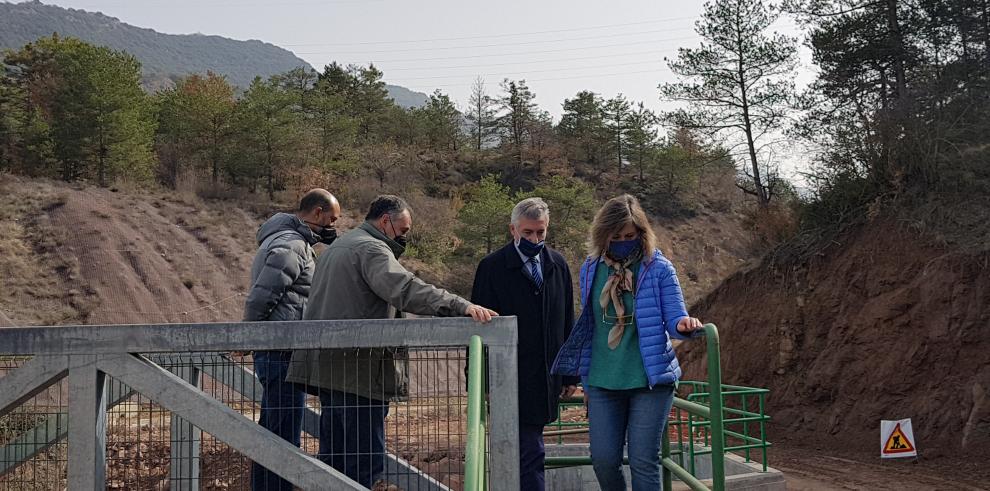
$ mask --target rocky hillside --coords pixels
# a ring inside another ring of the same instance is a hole
[[[173,79],[192,73],[204,73],[208,71],[226,75],[231,83],[245,89],[256,76],[267,77],[299,67],[311,67],[308,63],[286,49],[258,40],[241,41],[212,35],[195,34],[181,35],[163,34],[150,29],[133,26],[101,13],[60,7],[32,1],[19,3],[0,2],[0,53],[4,49],[16,49],[39,38],[56,33],[131,53],[143,64],[145,86],[151,90],[171,84]],[[390,96],[402,107],[418,107],[425,103],[427,95],[398,86],[388,86]]]
[[[880,419],[912,418],[922,459],[954,455],[977,458],[990,443],[990,283],[987,253],[950,244],[895,218],[877,218],[820,243],[803,259],[771,257],[758,266],[734,275],[696,305],[692,313],[721,325],[723,371],[727,382],[770,388],[769,412],[773,417],[770,438],[841,455],[875,455]],[[680,354],[690,378],[704,377],[702,344],[687,343]]]

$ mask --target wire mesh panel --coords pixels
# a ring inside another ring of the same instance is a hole
[[[466,350],[460,347],[443,349],[411,349],[408,354],[409,395],[394,402],[386,423],[386,439],[389,452],[407,462],[409,466],[395,466],[383,475],[383,480],[401,487],[418,490],[420,472],[453,489],[460,489],[463,483],[464,471],[464,450],[466,443],[466,418],[467,396],[464,369],[466,362]]]
[[[66,434],[68,426],[67,406],[68,400],[65,380],[49,387],[4,415],[0,417],[0,483],[1,490],[65,490],[67,483],[67,446],[65,440],[57,438]],[[22,365],[30,357],[0,356],[0,386],[8,374]]]

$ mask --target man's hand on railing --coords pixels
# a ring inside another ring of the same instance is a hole
[[[577,385],[564,385],[562,388],[561,393],[559,397],[562,399],[567,399],[573,396],[577,389]]]
[[[493,310],[477,305],[471,305],[466,309],[465,315],[470,317],[477,322],[482,323],[489,323],[493,317],[497,317],[499,314]]]
[[[677,323],[677,331],[684,334],[688,334],[700,329],[702,329],[703,325],[699,319],[691,317],[684,317]]]

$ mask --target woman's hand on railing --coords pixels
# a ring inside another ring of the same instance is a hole
[[[683,317],[678,323],[676,327],[678,332],[685,334],[690,334],[697,330],[702,329],[703,323],[699,319],[691,317]]]

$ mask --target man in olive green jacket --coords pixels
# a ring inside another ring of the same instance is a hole
[[[303,315],[305,320],[328,319],[387,319],[396,317],[397,312],[441,316],[470,316],[480,322],[488,322],[496,313],[422,281],[402,266],[397,259],[405,249],[405,238],[412,224],[410,207],[401,198],[386,195],[376,198],[363,224],[334,242],[317,260],[309,301]],[[384,468],[384,420],[388,412],[388,400],[407,395],[408,381],[404,351],[399,348],[300,350],[293,353],[287,381],[302,384],[319,391],[321,402],[320,459],[370,489]]]

